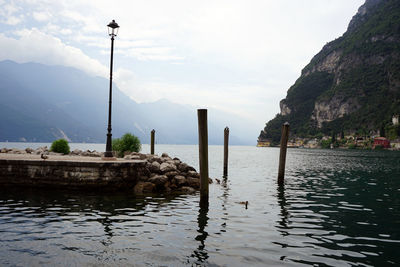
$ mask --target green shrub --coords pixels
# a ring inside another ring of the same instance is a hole
[[[122,138],[117,138],[112,140],[112,150],[116,152],[118,157],[122,157],[124,156],[124,152],[130,151],[131,152],[139,152],[141,149],[141,144],[139,138],[129,133],[127,133],[122,136]]]
[[[63,139],[58,139],[53,142],[51,146],[50,151],[58,153],[69,154],[70,152],[70,148],[67,140]]]
[[[335,148],[339,148],[340,146],[340,142],[336,142],[334,143],[333,144],[334,149]]]
[[[326,149],[330,148],[331,142],[332,144],[331,139],[327,139],[329,140],[322,140],[321,143],[321,148]]]
[[[356,149],[356,144],[352,143],[351,142],[348,146],[348,149]]]

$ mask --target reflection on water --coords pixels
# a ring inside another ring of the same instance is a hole
[[[222,178],[222,147],[210,146],[210,173],[212,177],[221,177],[221,184],[210,184],[210,204],[208,208],[199,208],[199,195],[168,197],[164,196],[136,198],[130,194],[113,194],[8,188],[0,188],[0,266],[82,265],[167,266],[185,265],[218,266],[296,266],[300,264],[323,266],[395,266],[400,264],[400,257],[397,252],[400,246],[400,154],[388,152],[342,151],[293,149],[288,151],[286,178],[285,185],[280,187],[276,183],[279,150],[244,147],[231,147],[229,177]],[[163,150],[191,164],[196,161],[196,146],[165,146]],[[239,203],[249,201],[248,209]]]
[[[209,257],[207,251],[205,247],[205,241],[208,235],[208,233],[205,229],[207,225],[208,219],[209,219],[207,215],[208,211],[208,207],[201,207],[199,210],[198,219],[197,217],[198,227],[198,231],[197,229],[198,234],[195,239],[195,240],[199,242],[199,246],[198,247],[193,253],[191,256],[196,258],[200,263],[205,262],[208,258]]]
[[[277,191],[278,189],[278,192],[277,197],[280,208],[280,218],[279,223],[280,227],[278,226],[277,226],[279,230],[283,236],[287,235],[287,232],[282,229],[288,229],[288,223],[289,215],[287,207],[288,206],[287,203],[285,195],[285,186],[283,185],[279,185]]]
[[[340,151],[336,153],[320,151],[319,156],[324,159],[316,161],[312,164],[300,164],[297,160],[292,166],[291,171],[292,181],[286,183],[286,190],[278,190],[278,201],[281,206],[281,219],[280,226],[286,230],[285,235],[300,237],[293,242],[287,242],[285,246],[296,246],[300,238],[302,250],[305,243],[313,253],[300,259],[291,258],[292,261],[309,264],[323,264],[333,265],[354,263],[375,266],[398,263],[399,259],[394,250],[400,248],[400,238],[398,230],[400,226],[399,186],[400,182],[399,155],[395,153],[354,152]],[[292,154],[293,158],[313,160],[312,151],[303,151],[299,150]]]

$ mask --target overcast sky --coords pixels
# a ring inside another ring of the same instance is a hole
[[[215,108],[239,114],[259,124],[261,130],[266,122],[279,112],[279,101],[285,97],[288,89],[300,75],[301,70],[326,43],[342,35],[345,31],[350,20],[364,0],[208,0],[197,1],[187,0],[131,1],[75,0],[0,0],[0,60],[9,59],[18,62],[35,62],[53,65],[62,65],[76,67],[89,73],[109,78],[110,41],[106,26],[113,18],[121,27],[115,41],[114,68],[114,81],[122,91],[138,102],[150,102],[165,98],[173,102],[191,105],[202,108]]]

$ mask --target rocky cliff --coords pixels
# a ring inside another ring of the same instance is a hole
[[[304,137],[319,133],[332,134],[332,132],[375,132],[383,125],[391,120],[392,115],[400,113],[400,0],[366,0],[365,4],[361,6],[349,24],[347,31],[339,38],[327,44],[323,48],[302,71],[301,75],[292,87],[288,90],[286,98],[280,102],[281,113],[268,123],[260,135],[259,139],[271,139],[276,142],[279,140],[280,124],[288,120],[291,124],[292,132],[295,136]]]

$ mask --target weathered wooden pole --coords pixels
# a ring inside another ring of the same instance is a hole
[[[278,183],[279,185],[283,185],[284,184],[285,166],[286,161],[287,145],[289,133],[289,124],[290,123],[286,122],[282,125],[282,131],[280,147],[279,167],[278,176]]]
[[[229,129],[227,126],[224,130],[224,158],[223,173],[223,177],[227,177],[228,173],[228,153],[229,135]]]
[[[155,131],[154,128],[151,132],[151,154],[154,155],[154,151],[155,135]]]
[[[209,184],[208,161],[208,139],[207,116],[207,109],[198,109],[198,120],[199,142],[199,155],[200,177],[200,207],[204,207],[208,206],[209,194]]]

